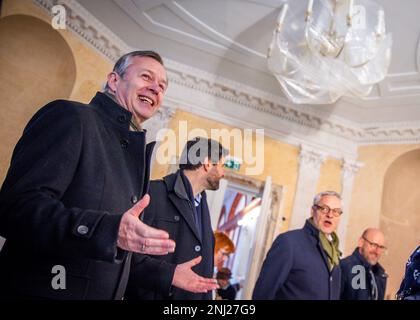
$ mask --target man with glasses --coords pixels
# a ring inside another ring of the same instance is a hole
[[[325,191],[315,196],[311,210],[311,217],[306,222],[302,229],[290,231],[280,235],[276,239],[268,253],[253,292],[253,299],[264,299],[268,300],[279,299],[331,300],[338,300],[340,296],[340,276],[339,260],[341,253],[338,248],[339,241],[336,232],[342,213],[340,195],[333,191]]]
[[[383,300],[385,293],[387,279],[388,275],[386,274],[384,269],[378,262],[382,254],[386,251],[385,242],[385,238],[382,232],[378,229],[372,228],[367,228],[358,241],[358,247],[354,250],[353,254],[344,259],[340,263],[342,274],[341,299],[348,300]]]

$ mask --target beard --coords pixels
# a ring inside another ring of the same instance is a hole
[[[210,176],[210,177],[207,178],[207,183],[208,185],[207,190],[211,190],[214,191],[219,189],[220,181],[220,179],[219,178]]]

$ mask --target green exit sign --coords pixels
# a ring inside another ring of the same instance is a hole
[[[237,161],[234,159],[227,159],[225,162],[225,167],[226,167],[233,170],[239,170],[241,165],[239,161]]]

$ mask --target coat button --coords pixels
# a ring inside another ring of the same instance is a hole
[[[88,233],[89,229],[88,227],[84,225],[80,225],[79,227],[78,225],[77,231],[79,234],[84,235]]]
[[[127,121],[125,116],[123,115],[122,115],[118,117],[118,121],[121,123],[125,123]]]
[[[201,246],[197,245],[196,245],[194,249],[195,249],[196,252],[199,252],[201,250]]]
[[[175,221],[179,221],[180,219],[181,218],[177,215],[175,215],[174,218]]]
[[[131,198],[132,203],[134,204],[138,202],[138,197],[135,195],[134,194]]]
[[[121,146],[124,150],[125,149],[127,148],[129,143],[128,140],[123,139],[123,140],[120,141]]]

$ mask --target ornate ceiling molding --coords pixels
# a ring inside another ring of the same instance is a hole
[[[283,96],[276,96],[231,80],[217,76],[165,58],[165,62],[171,81],[183,87],[209,94],[263,113],[268,114],[304,128],[313,129],[341,137],[356,144],[420,143],[420,123],[395,125],[391,128],[387,127],[379,127],[372,129],[366,129],[345,119],[330,116],[326,118],[316,114],[316,109],[311,112],[307,109],[301,110],[291,104]],[[96,50],[114,63],[123,53],[133,50],[129,46],[116,36],[102,23],[91,14],[75,0],[32,0],[51,15],[52,5],[61,4],[67,8],[67,26]]]
[[[175,62],[166,63],[170,71],[171,81],[185,87],[202,92],[231,101],[249,108],[275,116],[301,126],[313,129],[320,130],[348,139],[359,144],[417,143],[420,142],[420,124],[416,123],[403,123],[399,126],[394,126],[391,128],[383,127],[379,124],[375,124],[375,128],[369,128],[365,129],[347,121],[339,119],[325,119],[319,116],[303,111],[297,109],[289,104],[284,97],[274,96],[268,93],[235,82],[230,80],[216,77],[212,75]]]
[[[32,1],[46,11],[51,16],[51,10],[54,5],[63,5],[66,9],[67,16],[66,19],[66,24],[68,28],[74,32],[96,50],[98,51],[108,59],[114,62],[122,55],[130,50],[130,47],[128,46],[116,36],[88,11],[75,0],[34,0]]]

